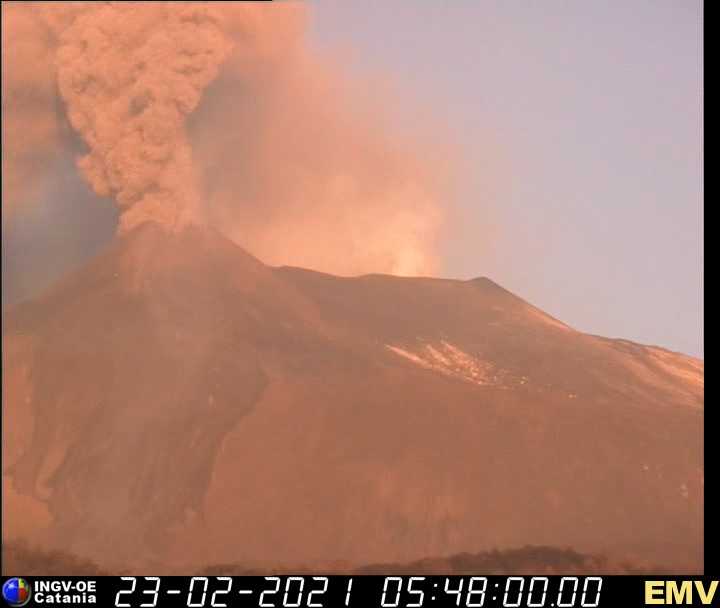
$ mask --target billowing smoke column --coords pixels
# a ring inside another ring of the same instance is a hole
[[[99,197],[113,197],[121,210],[120,233],[149,220],[174,230],[188,222],[210,223],[269,263],[285,263],[345,274],[362,272],[427,273],[435,271],[435,242],[440,221],[438,201],[447,195],[445,175],[435,168],[433,151],[405,139],[392,138],[381,107],[310,51],[305,41],[305,6],[295,3],[268,4],[179,2],[115,3],[9,3],[3,3],[4,26],[14,35],[3,36],[3,141],[35,128],[36,136],[3,149],[3,166],[19,186],[2,192],[5,212],[22,198],[22,186],[42,170],[41,156],[56,153],[58,108],[88,149],[77,161],[77,167]],[[25,42],[18,48],[16,27],[24,30]],[[23,96],[33,98],[35,104],[18,103]]]
[[[216,76],[232,45],[209,6],[201,3],[176,4],[148,3],[139,8],[131,2],[84,6],[70,24],[59,32],[59,47],[56,55],[59,90],[66,105],[70,122],[88,145],[89,153],[78,160],[78,166],[97,194],[114,197],[122,209],[121,229],[128,229],[149,219],[170,227],[181,225],[201,209],[198,182],[185,127],[186,117],[197,107],[204,89]]]

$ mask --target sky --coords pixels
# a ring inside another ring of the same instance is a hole
[[[484,275],[581,331],[653,344],[697,356],[703,356],[702,3],[689,0],[639,0],[611,2],[463,0],[436,3],[410,0],[348,2],[313,0],[311,39],[320,50],[338,53],[356,71],[378,71],[409,100],[428,110],[462,148],[464,161],[453,208],[453,230],[442,249],[443,275],[460,279]]]

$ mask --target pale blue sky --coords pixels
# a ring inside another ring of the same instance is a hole
[[[403,101],[429,106],[436,118],[462,146],[466,162],[458,183],[461,218],[443,251],[444,275],[462,278],[485,275],[582,331],[656,344],[702,357],[702,7],[698,0],[567,1],[474,0],[446,2],[415,0],[368,0],[360,1],[312,0],[312,43],[324,49],[336,49],[350,58],[349,71],[381,71],[402,93]]]

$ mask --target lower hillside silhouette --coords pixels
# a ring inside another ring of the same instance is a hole
[[[289,565],[263,568],[244,566],[237,564],[220,564],[208,566],[195,571],[181,573],[204,576],[261,576],[269,574],[344,574],[375,575],[446,574],[450,575],[493,574],[624,574],[661,573],[667,570],[654,566],[629,561],[613,563],[603,556],[581,554],[571,549],[541,546],[528,546],[517,549],[496,550],[471,554],[465,553],[443,558],[425,559],[403,564],[392,563],[361,566],[352,566],[348,564],[328,564],[324,567],[318,566]],[[22,542],[3,543],[2,552],[2,575],[7,576],[93,576],[129,574],[137,574],[136,570],[129,566],[122,571],[107,572],[93,562],[62,551],[43,551]]]
[[[375,275],[346,278],[301,269],[269,267],[213,230],[195,227],[171,234],[149,223],[119,238],[85,266],[33,300],[20,303],[3,314],[3,542],[20,538],[46,551],[60,548],[111,571],[127,566],[196,570],[211,564],[242,563],[272,567],[278,564],[407,564],[426,558],[528,546],[570,547],[582,554],[703,569],[703,470],[704,370],[702,361],[655,347],[588,335],[568,327],[488,279],[456,280]]]

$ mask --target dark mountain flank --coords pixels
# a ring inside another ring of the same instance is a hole
[[[159,568],[224,563],[276,566],[281,563],[405,563],[424,558],[534,545],[568,547],[578,551],[701,570],[703,542],[703,362],[658,348],[583,334],[561,323],[485,278],[466,281],[372,275],[346,279],[297,268],[269,268],[215,232],[191,227],[176,235],[146,224],[119,239],[89,264],[38,298],[13,307],[3,318],[3,536],[50,549],[59,548],[108,568],[153,564]]]

